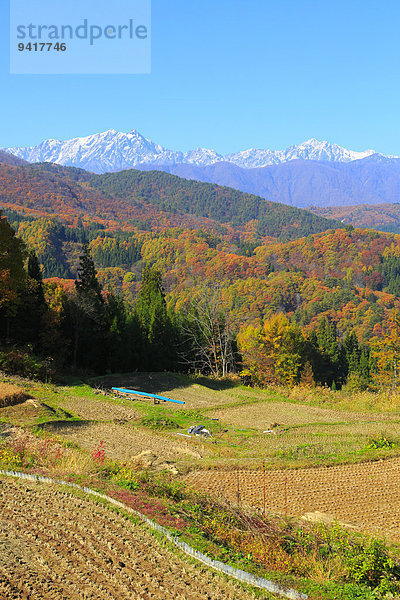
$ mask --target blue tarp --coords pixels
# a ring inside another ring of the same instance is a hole
[[[178,404],[185,404],[185,402],[171,399],[166,397],[161,396],[148,393],[140,391],[121,388],[117,388],[113,387],[112,389],[113,391],[117,391],[128,394],[136,395],[153,398],[156,399],[166,402],[170,402]]]

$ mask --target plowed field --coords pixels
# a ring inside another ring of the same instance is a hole
[[[255,596],[201,566],[194,565],[160,545],[142,525],[136,525],[124,517],[90,501],[70,495],[55,486],[16,481],[2,478],[0,482],[0,598],[10,600],[95,600],[249,600]]]
[[[400,458],[376,462],[337,466],[326,468],[312,468],[297,470],[277,470],[266,472],[266,509],[276,513],[284,514],[287,495],[287,511],[289,515],[300,517],[306,513],[319,511],[330,515],[342,522],[352,524],[365,531],[380,534],[396,541],[400,541]],[[241,503],[262,509],[263,503],[263,473],[259,471],[211,471],[191,472],[184,480],[193,487],[237,503],[237,495],[239,490]]]
[[[193,445],[178,436],[172,439],[166,434],[143,430],[127,424],[123,425],[110,423],[98,423],[94,422],[84,423],[76,423],[66,422],[54,424],[50,423],[45,429],[78,444],[91,452],[100,441],[104,441],[107,454],[109,458],[127,460],[145,450],[150,450],[167,460],[175,460],[182,457],[201,458],[200,454]],[[202,453],[205,454],[208,449],[201,447]]]

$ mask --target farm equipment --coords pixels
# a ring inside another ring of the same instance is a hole
[[[177,404],[184,405],[185,403],[184,401],[174,400],[167,397],[162,396],[140,391],[113,387],[112,390],[118,393],[118,394],[128,396],[128,397],[133,395],[153,399],[155,405],[161,402],[171,402]]]

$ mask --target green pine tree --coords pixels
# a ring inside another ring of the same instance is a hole
[[[102,302],[101,287],[97,279],[97,272],[87,244],[84,244],[83,246],[78,269],[78,277],[75,283],[77,292],[95,297],[97,297],[100,302]]]
[[[175,351],[174,332],[171,321],[168,315],[164,291],[162,285],[162,280],[160,271],[150,266],[146,266],[143,273],[141,286],[135,309],[135,313],[142,329],[144,337],[147,341],[145,352],[142,357],[145,368],[158,371],[172,367],[175,357]]]
[[[30,278],[36,281],[41,283],[43,278],[42,279],[42,274],[38,260],[35,251],[31,250],[29,253],[28,258],[27,273]]]
[[[24,268],[25,251],[25,246],[24,242],[16,237],[15,232],[0,211],[0,338],[5,338],[7,342],[10,341],[12,326],[11,320],[16,314],[23,295],[23,291],[26,278],[26,274]]]
[[[107,345],[106,341],[108,333],[107,323],[105,317],[104,303],[101,286],[97,279],[97,272],[87,244],[84,243],[78,269],[78,277],[75,282],[76,294],[68,299],[64,308],[64,329],[71,340],[72,348],[72,365],[74,369],[79,366],[92,369],[98,372],[104,372],[107,362]]]

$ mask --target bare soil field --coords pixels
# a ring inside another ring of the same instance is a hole
[[[186,409],[190,409],[201,410],[216,406],[220,406],[232,402],[232,398],[229,394],[230,387],[229,383],[223,384],[209,380],[205,378],[199,378],[199,380],[190,380],[186,377],[171,373],[137,373],[133,374],[116,376],[108,376],[104,378],[97,378],[98,385],[102,386],[108,389],[115,387],[132,389],[162,395],[185,402],[185,406],[179,405],[174,405],[175,410]]]
[[[263,401],[224,408],[219,408],[214,411],[216,417],[225,422],[241,427],[262,430],[268,429],[270,424],[277,423],[290,426],[308,423],[348,423],[365,421],[389,423],[394,420],[399,421],[399,416],[389,414],[352,412],[286,402]]]
[[[204,446],[198,449],[195,445],[191,444],[191,439],[187,442],[177,436],[171,437],[175,434],[162,434],[137,428],[129,424],[105,423],[90,422],[84,423],[79,422],[75,423],[66,421],[61,423],[48,423],[45,429],[78,444],[87,450],[92,451],[103,440],[107,457],[112,459],[127,460],[146,450],[150,450],[156,455],[168,460],[181,459],[187,457],[200,458],[210,449]]]
[[[21,404],[0,408],[0,416],[1,420],[8,421],[17,424],[25,424],[29,425],[35,422],[39,418],[49,416],[48,411],[38,402],[29,400]]]
[[[67,493],[54,486],[17,481],[2,477],[0,484],[0,597],[9,600],[182,600],[250,600],[256,596],[199,565],[192,564],[177,551],[173,552],[158,543],[145,528],[106,508]]]
[[[219,382],[202,378],[193,380],[173,373],[134,373],[136,374],[101,378],[95,384],[97,388],[109,389],[114,385],[130,387],[157,393],[185,401],[185,405],[162,404],[154,407],[151,400],[139,400],[102,395],[95,389],[82,385],[56,387],[36,385],[33,391],[35,407],[28,402],[14,407],[0,408],[0,420],[24,426],[39,426],[79,445],[90,452],[103,440],[107,458],[127,460],[143,452],[150,452],[161,459],[181,464],[181,472],[188,468],[231,467],[257,469],[265,457],[269,465],[278,468],[346,463],[400,455],[400,412],[351,411],[336,407],[337,396],[321,399],[321,407],[301,401],[301,392],[296,401],[286,401],[284,395],[270,390],[259,390],[236,385],[230,381]],[[204,423],[214,434],[214,438],[206,443],[198,438],[185,438],[178,434],[186,434],[188,426]],[[162,420],[163,416],[171,422],[173,427],[151,427],[151,418]],[[274,428],[273,435],[262,432]]]
[[[367,532],[381,535],[395,541],[400,541],[400,459],[396,458],[378,462],[335,466],[327,468],[315,468],[266,471],[266,506],[268,511],[279,514],[285,513],[285,497],[287,493],[287,515],[299,517],[307,513],[318,511],[328,514],[342,522],[354,525]],[[190,472],[185,478],[186,483],[193,488],[236,502],[238,489],[243,504],[261,509],[263,505],[263,471],[210,471]]]
[[[343,409],[336,406],[338,396],[332,394],[318,406],[305,402],[284,400],[288,397],[273,391],[252,389],[209,380],[190,380],[179,375],[146,373],[106,379],[103,387],[108,388],[115,384],[140,389],[185,401],[184,411],[179,406],[160,405],[102,396],[83,384],[54,388],[34,384],[33,395],[37,407],[27,403],[0,409],[0,420],[26,426],[34,425],[34,411],[38,426],[62,439],[75,443],[85,451],[81,454],[88,459],[100,442],[104,442],[106,459],[131,461],[144,468],[160,470],[165,468],[197,488],[236,501],[238,481],[241,503],[261,508],[263,500],[262,460],[266,461],[267,509],[277,513],[285,513],[285,478],[287,482],[287,514],[299,517],[317,511],[329,514],[341,521],[400,541],[400,414],[397,409],[380,412],[369,410],[349,410],[350,402]],[[186,431],[188,425],[201,424],[206,417],[215,437],[206,441],[176,435]],[[177,424],[170,429],[151,428],[146,419],[166,417]],[[273,433],[262,433],[275,424]],[[210,422],[215,416],[220,421]]]
[[[140,418],[141,414],[132,406],[126,406],[110,402],[110,400],[106,401],[101,395],[95,400],[88,398],[70,397],[66,399],[62,399],[59,404],[66,410],[85,420],[112,421],[134,421]]]
[[[117,378],[105,377],[103,386],[110,388],[114,386],[131,388],[167,396],[185,402],[185,406],[175,405],[164,405],[177,411],[184,409],[199,411],[224,423],[240,428],[248,428],[260,431],[267,429],[274,423],[290,427],[307,424],[351,424],[361,423],[382,424],[381,431],[387,424],[394,423],[400,424],[400,412],[351,411],[333,407],[313,406],[301,401],[291,402],[276,400],[265,390],[234,385],[227,382],[214,382],[205,378],[190,380],[173,373],[138,373],[131,375],[123,375]],[[130,402],[134,408],[134,399]]]

